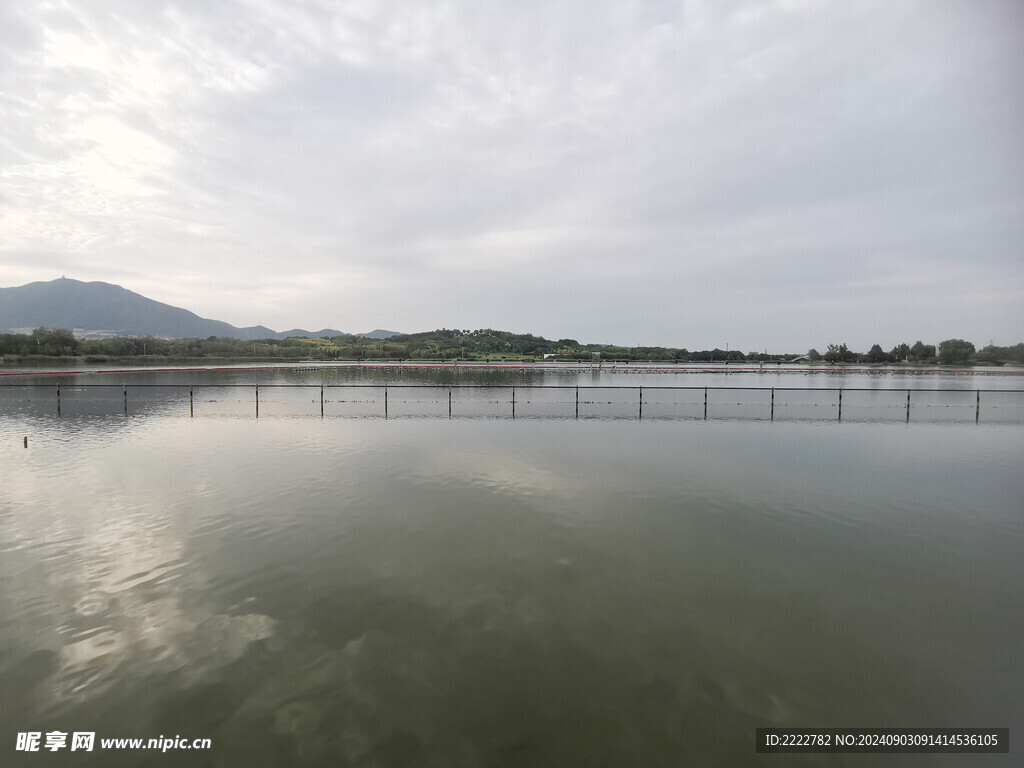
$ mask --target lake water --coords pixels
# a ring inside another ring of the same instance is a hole
[[[46,382],[46,389],[7,387],[0,394],[0,760],[5,765],[382,766],[1019,765],[1018,747],[1008,755],[756,755],[754,728],[799,726],[925,726],[1010,727],[1012,740],[1024,736],[1024,674],[1020,653],[1024,616],[1024,398],[1022,377],[708,374],[357,370],[339,369],[64,375],[58,417],[53,376],[8,378],[5,384]],[[17,732],[57,730],[117,737],[211,738],[210,751],[15,752]],[[493,384],[455,391],[449,420],[447,391],[396,384]],[[914,394],[908,421],[905,387],[963,390]],[[705,421],[702,386],[759,388],[712,391]],[[832,388],[845,387],[841,422]],[[260,383],[258,420],[253,387],[223,386]],[[576,418],[575,385],[582,385],[580,418]],[[773,413],[765,388],[778,387]]]

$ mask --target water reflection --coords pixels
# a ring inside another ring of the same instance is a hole
[[[104,428],[118,423],[113,417],[135,418],[160,415],[208,418],[468,418],[643,419],[689,420],[696,419],[809,420],[1024,423],[1024,390],[918,389],[849,386],[837,387],[696,386],[669,384],[654,376],[655,384],[623,385],[621,376],[612,383],[580,384],[578,378],[520,371],[512,380],[496,381],[494,372],[477,372],[467,380],[443,382],[454,375],[448,371],[422,371],[401,380],[355,379],[349,369],[312,372],[278,372],[273,378],[245,383],[231,382],[238,375],[220,374],[191,384],[174,383],[175,374],[164,374],[162,383],[151,374],[147,381],[117,384],[96,383],[96,378],[52,387],[0,386],[0,414],[38,420],[49,417],[70,418],[80,423],[92,418]]]
[[[1024,725],[1013,661],[1021,632],[1024,525],[1019,505],[1024,438],[1019,426],[726,420],[551,419],[294,418],[288,410],[309,405],[270,394],[260,418],[192,418],[152,411],[146,418],[10,417],[0,421],[0,460],[9,470],[0,491],[0,681],[5,687],[2,733],[55,728],[147,737],[170,733],[214,738],[209,755],[161,754],[160,765],[593,765],[766,764],[753,750],[753,728],[814,723],[868,725],[973,724]],[[94,764],[138,764],[138,755],[95,754]]]

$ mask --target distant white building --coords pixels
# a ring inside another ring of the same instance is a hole
[[[77,328],[73,328],[72,332],[75,337],[79,339],[98,339],[115,337],[121,335],[117,331],[111,330],[96,330]]]

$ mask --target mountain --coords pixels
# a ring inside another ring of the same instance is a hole
[[[279,333],[263,326],[239,328],[224,322],[202,318],[190,311],[152,300],[114,284],[60,278],[56,280],[0,289],[0,332],[11,332],[16,329],[43,327],[105,331],[127,336],[149,335],[170,338],[204,338],[216,336],[244,339],[282,339],[291,336],[319,337],[344,335],[339,331],[330,328],[314,332],[297,329]],[[364,335],[374,338],[388,338],[377,334],[396,335],[386,331],[375,331]]]
[[[400,334],[397,332],[379,329],[375,329],[375,330],[365,333],[356,334],[357,336],[365,338],[381,340],[383,339],[387,339]]]
[[[335,336],[344,335],[344,333],[335,329],[323,329],[313,332],[302,329],[293,329],[280,333],[268,330],[269,335],[261,336],[251,338],[263,338],[282,339],[290,337],[298,337],[317,338],[323,336],[327,336],[331,337]],[[244,336],[239,336],[236,338],[249,338]],[[244,331],[250,329],[238,329]]]

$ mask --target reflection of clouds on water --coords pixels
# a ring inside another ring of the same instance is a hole
[[[494,489],[509,490],[521,493],[568,492],[579,486],[580,482],[577,478],[559,473],[527,457],[498,452],[491,453],[460,448],[448,448],[440,446],[427,453],[420,454],[415,460],[411,471],[431,482],[479,484]]]
[[[264,680],[242,704],[223,729],[222,738],[233,756],[250,752],[256,757],[282,738],[290,740],[295,759],[302,764],[320,764],[332,758],[346,760],[353,764],[377,764],[398,737],[412,756],[425,757],[422,750],[434,728],[433,722],[455,671],[444,657],[428,654],[421,645],[373,629],[339,649],[312,644],[288,653],[285,671]],[[393,764],[386,759],[378,764]]]
[[[715,675],[683,669],[658,673],[641,645],[623,648],[613,656],[580,645],[561,622],[479,606],[481,616],[463,616],[458,636],[407,637],[373,629],[339,647],[309,642],[286,652],[282,671],[267,675],[235,711],[218,733],[219,744],[236,758],[257,763],[262,755],[286,752],[294,764],[397,765],[435,764],[439,765],[564,764],[558,760],[572,754],[577,765],[665,764],[664,754],[680,759],[724,748],[734,764],[741,764],[746,746],[735,742],[735,734],[789,716],[789,707],[778,695],[755,685],[734,684]]]
[[[189,602],[190,587],[200,578],[183,558],[185,545],[168,524],[153,523],[152,512],[105,520],[82,537],[77,563],[54,579],[61,594],[80,595],[58,633],[65,640],[58,654],[58,671],[47,683],[47,691],[58,700],[84,700],[99,694],[124,677],[177,672],[185,684],[201,680],[204,675],[241,657],[251,642],[271,636],[273,620],[257,614],[227,615],[213,613],[209,608]],[[75,639],[83,630],[90,632],[85,638]]]
[[[208,734],[232,765],[558,764],[569,753],[581,764],[700,765],[712,754],[723,764],[750,763],[749,744],[734,737],[759,726],[807,722],[823,714],[833,721],[894,720],[913,710],[941,716],[947,681],[937,675],[927,698],[899,682],[904,669],[927,673],[913,629],[931,620],[910,614],[888,621],[912,588],[880,602],[872,586],[894,572],[875,546],[862,574],[847,555],[858,531],[804,520],[827,500],[838,502],[878,455],[866,456],[859,435],[899,432],[885,427],[714,424],[665,424],[449,422],[158,423],[139,441],[54,450],[0,491],[0,648],[17,632],[16,652],[0,658],[29,668],[11,701],[37,696],[42,710],[124,717],[136,730]],[[880,510],[930,512],[940,509],[883,484],[858,498],[895,497]],[[1000,433],[990,431],[926,455],[939,459]],[[933,430],[916,429],[897,446],[917,450]],[[831,472],[834,482],[791,491],[808,477]],[[862,502],[836,503],[836,515],[855,516]],[[901,572],[937,583],[941,570]],[[835,659],[858,659],[855,674]],[[841,547],[823,538],[838,531]]]
[[[240,611],[222,613],[194,598],[203,593],[203,576],[187,558],[184,525],[173,494],[161,495],[182,468],[153,461],[155,454],[124,443],[106,443],[78,453],[75,464],[62,463],[59,477],[47,466],[48,456],[22,466],[17,479],[0,490],[0,506],[25,511],[4,526],[4,548],[9,550],[11,567],[5,569],[5,588],[22,614],[8,617],[2,628],[14,647],[53,650],[55,669],[38,690],[42,707],[62,702],[78,703],[93,699],[117,683],[150,675],[173,674],[181,686],[198,682],[211,672],[240,658],[252,642],[273,635],[274,622],[266,616]]]

